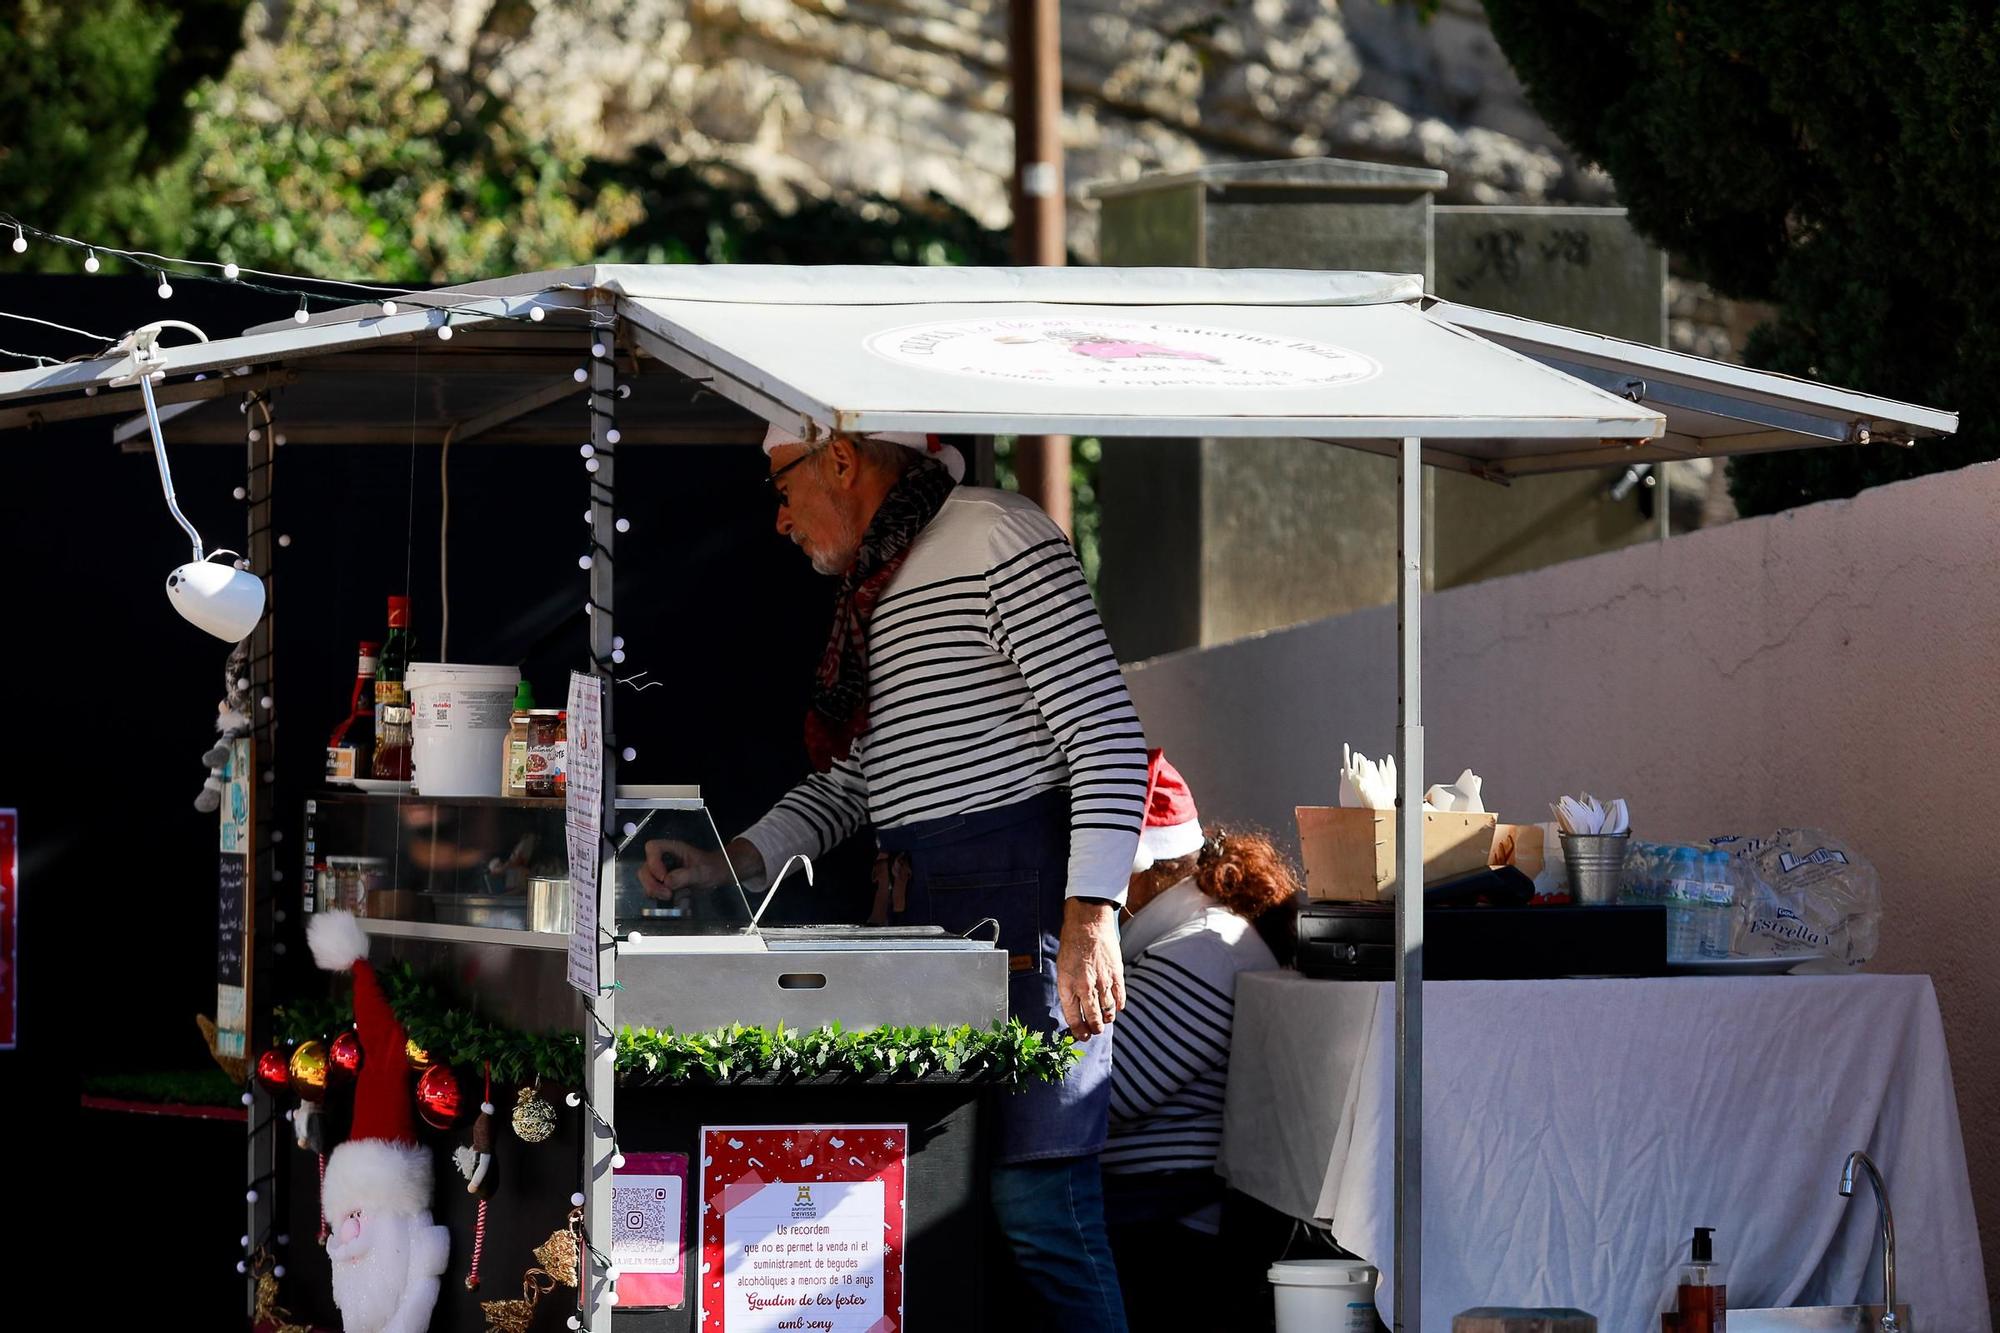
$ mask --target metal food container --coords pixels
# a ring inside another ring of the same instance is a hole
[[[571,931],[571,887],[568,878],[544,877],[529,878],[527,886],[529,928],[537,932],[567,934]]]
[[[438,923],[463,926],[521,930],[528,928],[528,898],[523,894],[438,894],[433,897],[434,916]]]

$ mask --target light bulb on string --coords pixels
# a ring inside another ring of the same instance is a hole
[[[629,763],[636,760],[637,752],[634,747],[627,746],[621,752],[621,756],[624,761]]]
[[[232,492],[233,498],[239,501],[246,499],[247,495],[246,488],[239,486],[234,488]]]
[[[600,469],[600,464],[598,459],[593,457],[586,459],[585,464],[586,470],[591,473],[597,473]]]
[[[159,275],[159,282],[156,291],[161,300],[171,299],[173,293],[173,289],[164,270],[160,270]]]
[[[286,1269],[284,1265],[280,1264],[273,1267],[272,1273],[275,1278],[281,1279],[286,1276]]]
[[[626,653],[621,649],[614,649],[611,655],[611,660],[614,665],[622,665],[626,659]]]
[[[250,1245],[250,1237],[246,1234],[240,1238],[240,1247],[247,1250]]]
[[[632,387],[628,384],[620,384],[617,388],[617,396],[621,399],[625,399],[630,397],[632,392]]]
[[[15,236],[12,242],[12,248],[15,253],[24,253],[28,247],[22,226],[16,222],[14,227]]]
[[[232,281],[239,279],[240,271],[238,265],[233,262],[226,262],[223,267],[222,272],[225,279]]]
[[[616,520],[614,525],[617,532],[622,534],[630,531],[630,523],[628,519],[620,517]]]
[[[588,525],[594,525],[594,512],[587,510],[584,515],[584,522]]]
[[[235,1268],[238,1274],[247,1274],[247,1262],[242,1260],[236,1262]]]
[[[571,1197],[572,1206],[581,1207],[585,1205],[585,1196],[580,1192],[574,1192]]]
[[[450,341],[454,335],[454,331],[449,322],[448,314],[444,323],[440,325],[438,332],[438,336],[441,341]]]
[[[310,318],[306,298],[302,295],[294,315],[295,322],[302,325],[307,323]]]
[[[593,457],[595,453],[595,446],[587,442],[580,446],[580,453],[582,457],[587,458]]]
[[[101,263],[93,249],[87,247],[87,255],[82,267],[86,272],[94,274],[100,271]]]
[[[583,570],[588,570],[592,567],[593,561],[590,555],[586,554],[579,557],[578,562],[578,567]]]
[[[588,372],[586,368],[578,367],[573,373],[574,380],[578,383],[585,383],[588,379]]]
[[[591,347],[591,355],[595,358],[603,358],[606,354],[607,349],[604,343],[600,342],[594,342]]]
[[[625,645],[625,641],[623,637],[618,635],[614,635],[613,642],[613,646],[614,650],[622,650]]]
[[[575,1091],[571,1091],[566,1096],[565,1100],[567,1105],[573,1108],[579,1106],[581,1102],[581,1098],[579,1093]]]
[[[394,316],[398,310],[397,303],[393,300],[384,300],[381,304],[381,311],[384,317],[389,317]]]
[[[622,437],[620,431],[614,427],[607,430],[605,437],[607,443],[614,444],[619,443]]]
[[[545,317],[544,311],[538,305],[530,308],[528,318],[533,322],[542,322]]]

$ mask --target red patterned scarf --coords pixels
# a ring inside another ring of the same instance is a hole
[[[843,576],[828,642],[818,667],[811,702],[805,721],[805,743],[814,768],[823,772],[851,754],[854,741],[868,729],[867,632],[874,609],[919,533],[932,521],[956,484],[942,464],[926,457],[912,464],[889,491],[866,529],[853,567]]]

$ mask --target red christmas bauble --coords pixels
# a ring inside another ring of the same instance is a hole
[[[427,1123],[438,1129],[450,1129],[458,1120],[461,1107],[461,1094],[458,1081],[449,1067],[444,1065],[433,1065],[424,1071],[418,1082],[416,1095],[419,1112]]]
[[[270,1092],[280,1094],[290,1092],[290,1077],[289,1058],[284,1050],[274,1048],[265,1050],[258,1058],[256,1069],[256,1078]]]
[[[331,1072],[339,1079],[352,1079],[357,1075],[363,1062],[364,1054],[357,1032],[349,1028],[337,1036],[330,1045]]]

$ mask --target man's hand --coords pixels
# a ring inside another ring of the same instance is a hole
[[[1056,963],[1058,994],[1065,1023],[1075,1037],[1082,1039],[1099,1034],[1109,1026],[1124,1003],[1124,983],[1114,904],[1071,898],[1066,901]]]
[[[752,880],[763,873],[762,859],[752,844],[740,839],[730,844],[728,856],[722,850],[705,850],[679,840],[661,839],[646,842],[646,865],[640,869],[639,878],[647,896],[656,899],[670,899],[676,892],[711,888],[732,882],[731,863],[733,859],[737,875]]]

